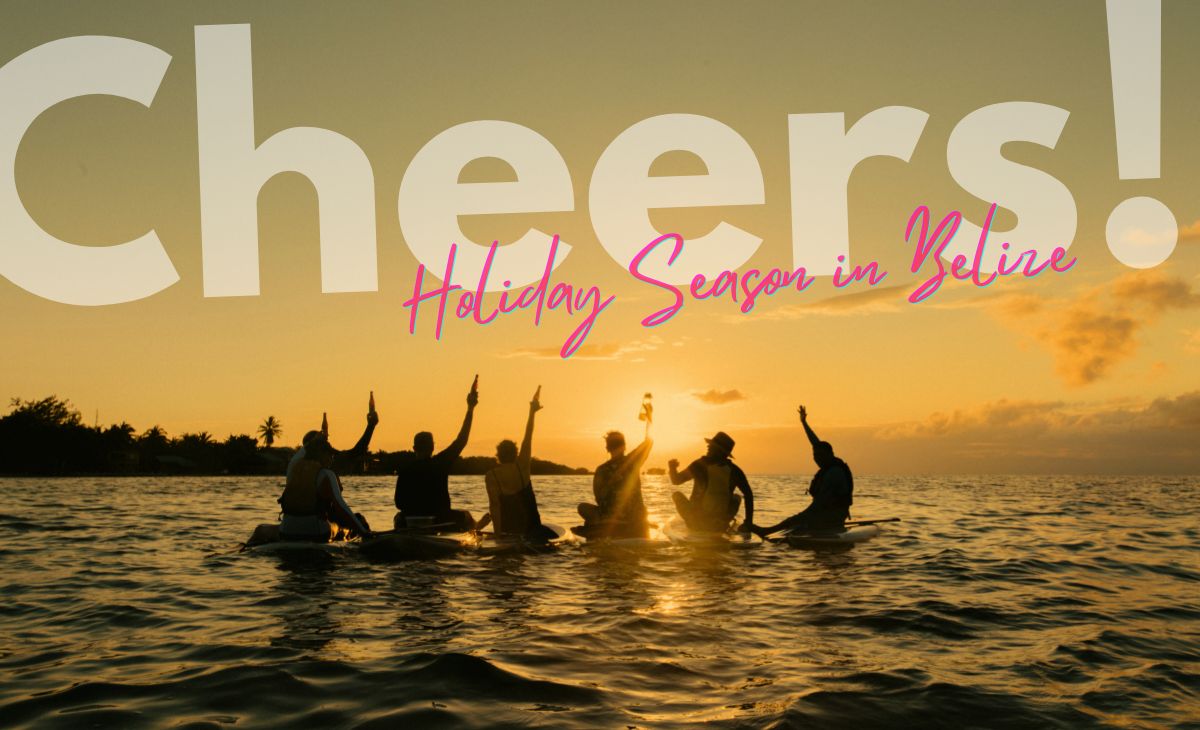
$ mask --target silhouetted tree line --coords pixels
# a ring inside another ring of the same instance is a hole
[[[105,427],[86,425],[69,401],[50,396],[39,400],[11,400],[11,411],[0,419],[0,474],[48,476],[91,474],[200,474],[283,475],[295,449],[271,447],[262,448],[251,434],[230,435],[220,442],[206,432],[186,433],[174,438],[156,425],[140,433],[125,421]],[[353,468],[350,473],[393,474],[402,459],[414,457],[411,451],[373,453]],[[497,464],[495,457],[459,457],[452,474],[482,474]],[[530,469],[535,474],[568,474],[588,472],[535,458]],[[281,430],[273,417],[267,419],[264,439],[273,443]]]
[[[220,442],[207,432],[187,433],[173,438],[156,425],[140,433],[130,424],[123,422],[105,427],[86,425],[69,401],[50,396],[39,400],[11,400],[11,412],[0,418],[0,473],[21,475],[230,473],[235,474],[267,474],[284,472],[290,451],[278,449],[260,449],[255,438],[247,434],[230,435]]]

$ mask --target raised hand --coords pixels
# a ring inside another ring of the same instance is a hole
[[[379,419],[376,408],[373,390],[369,392],[368,411],[366,419],[369,426],[374,426],[378,424]]]
[[[805,405],[799,405],[798,410],[799,416],[802,422],[806,422],[807,418],[807,411]]]
[[[671,470],[676,470],[679,464],[679,460],[673,458],[668,461],[668,465]]]
[[[543,407],[540,402],[540,398],[541,386],[539,385],[530,403],[530,409],[531,413],[541,410]]]
[[[474,408],[478,402],[478,375],[476,375],[473,382],[467,397],[467,403],[470,408]]]

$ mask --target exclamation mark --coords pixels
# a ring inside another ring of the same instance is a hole
[[[1161,135],[1161,0],[1106,0],[1119,179],[1156,179],[1160,177]],[[1109,216],[1106,228],[1108,246],[1116,258],[1129,267],[1151,268],[1165,261],[1175,248],[1178,237],[1178,224],[1172,212],[1160,201],[1147,197],[1134,197],[1121,202]]]

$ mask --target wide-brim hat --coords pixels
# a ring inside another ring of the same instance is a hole
[[[718,431],[713,437],[704,439],[709,444],[714,444],[721,448],[726,454],[730,454],[735,446],[735,442],[729,435],[722,431]]]

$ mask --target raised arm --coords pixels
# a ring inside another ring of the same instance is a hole
[[[336,467],[345,469],[367,455],[373,433],[379,421],[378,413],[372,411],[367,414],[367,425],[362,435],[358,441],[351,449],[344,451],[335,451]]]
[[[677,459],[672,459],[668,462],[669,474],[669,478],[673,485],[677,486],[693,479],[693,475],[690,466],[682,472],[678,472],[677,469],[679,463]]]
[[[339,452],[339,455],[348,458],[355,458],[360,457],[366,454],[375,429],[379,421],[379,416],[375,411],[371,411],[367,414],[366,421],[367,425],[361,437],[352,448],[346,451]]]
[[[467,397],[467,410],[460,431],[455,440],[441,453],[450,454],[456,457],[460,455],[467,445],[473,421],[473,413],[478,401],[478,393],[474,383]]]
[[[536,412],[542,408],[540,401],[540,386],[539,386],[530,403],[529,412],[525,431],[518,455],[518,465],[523,469],[523,473],[527,476],[530,474],[531,456],[531,448],[535,417]]]
[[[807,422],[807,411],[805,406],[800,405],[798,409],[802,425],[811,444],[815,446],[821,441],[812,429]]]
[[[639,446],[625,456],[619,468],[618,472],[622,477],[630,473],[638,473],[648,457],[653,445],[653,439],[647,437]]]

